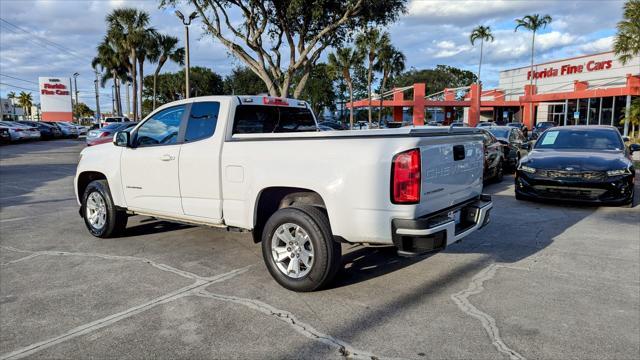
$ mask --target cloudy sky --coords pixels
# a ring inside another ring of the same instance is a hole
[[[437,1],[409,0],[407,13],[399,21],[388,28],[394,44],[406,54],[408,67],[429,68],[440,63],[476,71],[480,49],[471,47],[468,39],[470,31],[477,25],[491,25],[496,41],[486,46],[482,77],[486,86],[496,86],[500,70],[527,65],[529,61],[530,33],[522,31],[514,32],[514,19],[531,13],[550,14],[554,21],[536,39],[536,62],[610,50],[616,24],[621,18],[623,1],[607,0],[580,1],[554,0],[523,1],[517,0],[459,0]],[[158,0],[61,0],[53,1],[35,0],[1,0],[0,6],[0,95],[4,98],[9,91],[32,90],[37,103],[37,76],[69,76],[75,72],[79,72],[78,83],[81,100],[93,108],[95,104],[92,70],[90,64],[96,46],[105,33],[104,16],[115,7],[130,6],[150,12],[152,26],[162,32],[173,34],[182,39],[183,27],[171,9],[158,9]],[[191,65],[208,67],[224,76],[241,63],[230,56],[220,43],[203,34],[197,19],[191,29]],[[104,112],[111,109],[111,88],[101,89],[101,106]],[[168,64],[163,69],[167,71],[177,71],[176,65]],[[153,65],[146,65],[146,73],[152,73]]]

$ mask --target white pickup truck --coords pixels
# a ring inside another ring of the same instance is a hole
[[[284,287],[297,291],[313,291],[328,284],[340,268],[341,242],[394,245],[400,255],[411,255],[442,249],[485,225],[492,207],[491,197],[481,194],[484,152],[482,135],[477,129],[436,127],[318,132],[315,118],[307,103],[292,99],[251,96],[211,96],[181,100],[160,107],[129,132],[116,132],[113,142],[83,149],[77,169],[75,187],[81,214],[89,231],[96,237],[115,237],[124,230],[129,215],[138,214],[179,222],[252,231],[254,242],[261,242],[265,263],[272,276]]]

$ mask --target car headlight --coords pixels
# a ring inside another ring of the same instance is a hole
[[[525,172],[530,173],[532,174],[536,172],[536,169],[528,166],[522,165],[520,165],[517,169]]]
[[[627,175],[631,174],[630,170],[627,168],[628,169],[623,169],[613,170],[607,171],[607,175],[611,177],[623,175]]]

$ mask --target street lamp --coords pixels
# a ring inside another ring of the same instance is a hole
[[[190,98],[190,82],[189,78],[190,72],[190,66],[189,43],[189,26],[192,20],[198,17],[198,15],[196,12],[192,12],[186,20],[184,16],[179,10],[176,10],[175,13],[178,18],[182,21],[185,28],[185,36],[186,52],[185,75],[186,84],[185,93],[186,98]]]
[[[78,104],[78,91],[77,82],[77,78],[80,74],[77,72],[76,71],[73,75],[74,79],[75,97],[75,101],[77,107]]]

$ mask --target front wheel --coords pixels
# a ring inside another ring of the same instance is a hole
[[[112,199],[108,185],[107,180],[95,180],[88,185],[84,193],[82,205],[82,212],[86,227],[92,235],[102,238],[114,237],[123,232],[126,226],[128,217],[126,212],[117,209]]]
[[[278,210],[269,219],[265,225],[262,235],[262,250],[265,263],[272,277],[281,285],[290,290],[301,292],[305,292],[317,290],[329,284],[335,276],[340,267],[341,259],[341,245],[334,241],[327,215],[318,208],[304,205],[306,206],[295,206]]]

